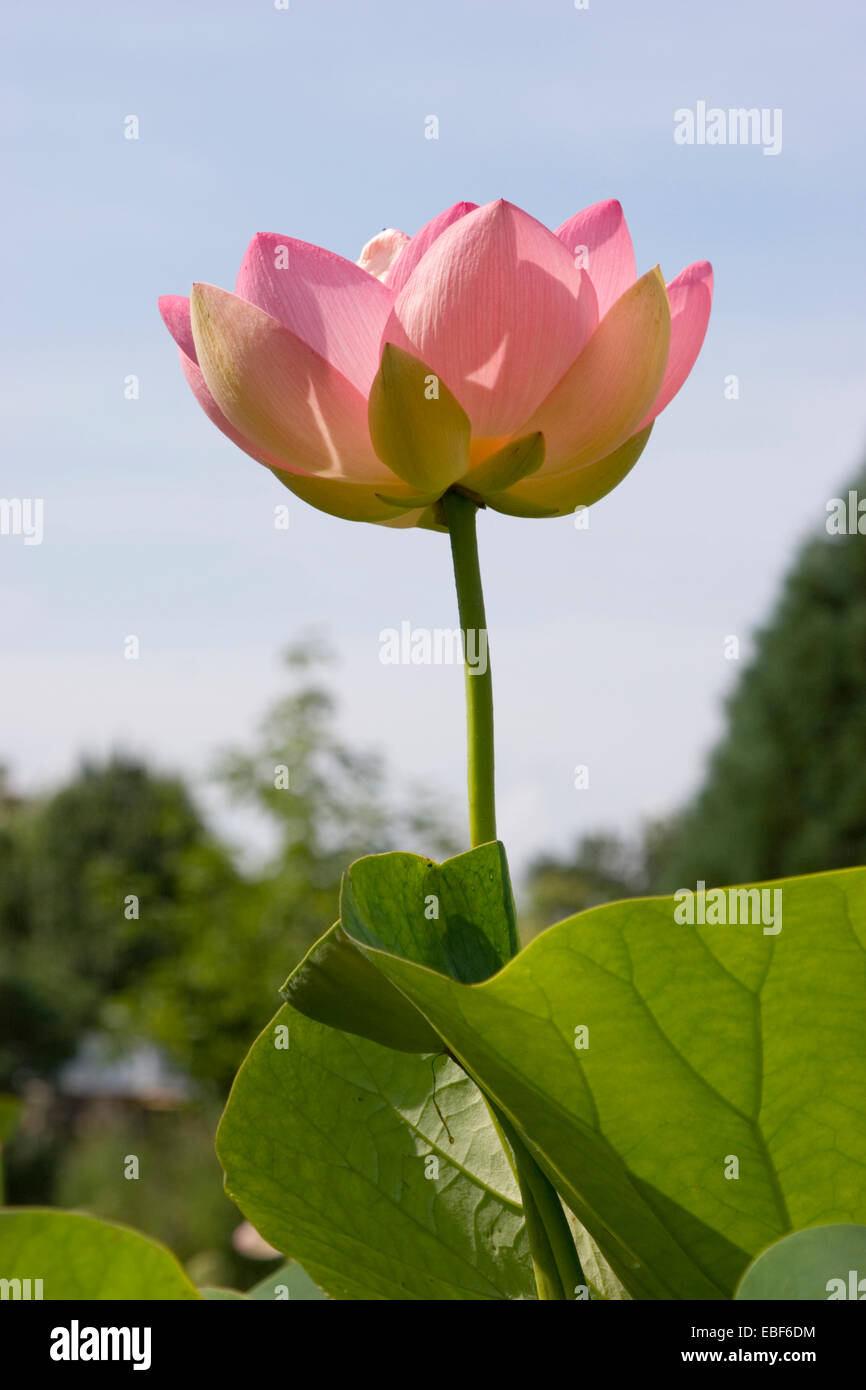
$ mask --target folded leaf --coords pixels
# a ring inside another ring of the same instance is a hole
[[[352,865],[344,879],[341,897],[341,920],[347,933],[359,943],[390,951],[469,984],[493,975],[517,950],[516,918],[504,846],[495,841],[438,864],[415,855],[398,852],[363,858]]]
[[[401,1051],[419,1053],[437,1053],[443,1050],[440,1038],[417,1010],[357,948],[348,938],[338,923],[314,945],[280,991],[285,1000],[301,1013],[320,1022],[364,1037]]]
[[[517,950],[517,932],[513,898],[504,848],[496,841],[439,864],[413,854],[393,853],[367,857],[353,864],[345,877],[341,898],[342,928],[339,923],[316,943],[280,991],[294,1008],[311,1018],[402,1051],[432,1053],[445,1050],[437,1034],[409,1000],[373,965],[346,934],[350,931],[360,943],[378,946],[465,981],[485,979],[496,972]]]

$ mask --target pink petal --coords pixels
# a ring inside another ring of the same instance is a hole
[[[376,457],[368,434],[366,398],[338,370],[282,324],[246,300],[210,285],[195,285],[190,302],[192,327],[199,363],[207,385],[220,411],[261,456],[287,470],[371,482],[393,482],[394,476]]]
[[[650,411],[641,423],[641,428],[655,419],[682,387],[693,366],[704,340],[708,324],[713,294],[713,272],[710,262],[703,261],[692,264],[681,272],[667,287],[671,310],[671,340],[666,372],[658,395]]]
[[[385,281],[396,294],[401,290],[418,262],[433,243],[449,226],[477,208],[476,204],[469,202],[459,202],[439,214],[418,231],[408,243],[397,260],[392,266]]]
[[[576,268],[566,247],[548,229],[520,209],[501,200],[469,212],[441,234],[419,262],[398,296],[384,336],[423,360],[445,382],[469,415],[475,437],[505,436],[522,424],[558,381],[588,341],[597,322],[596,298],[588,275]]]
[[[237,278],[235,293],[277,320],[332,365],[361,392],[366,393],[378,369],[380,339],[393,302],[393,295],[383,284],[359,266],[331,252],[292,238],[262,233],[253,238],[246,251]]]
[[[189,300],[181,296],[163,296],[158,304],[166,324],[179,346],[179,358],[189,386],[208,418],[238,447],[258,462],[271,469],[282,482],[304,501],[328,513],[345,519],[401,526],[428,524],[428,509],[416,507],[416,491],[392,477],[387,482],[388,503],[382,500],[383,484],[322,478],[282,465],[259,450],[229,422],[218,406],[197,363],[191,329]]]
[[[253,446],[226,418],[217,405],[205,381],[198,363],[191,329],[189,300],[182,296],[162,296],[159,300],[159,309],[167,328],[178,345],[181,366],[188,383],[197,401],[208,417],[234,444],[255,459],[261,461]]]
[[[197,360],[190,322],[189,298],[183,296],[166,295],[161,297],[158,302],[159,311],[168,330],[181,350],[194,364]]]
[[[596,204],[576,214],[557,229],[556,233],[573,255],[578,253],[578,261],[588,272],[595,288],[598,299],[598,311],[600,319],[636,278],[636,263],[631,239],[620,202],[608,200]]]
[[[199,366],[181,350],[179,356],[185,377],[196,399],[210,420],[238,447],[258,462],[264,462],[260,451],[256,451],[254,445],[231,424],[219,408],[209,389]]]
[[[599,324],[590,342],[521,431],[524,435],[540,430],[545,439],[545,459],[533,477],[539,484],[543,478],[573,473],[616,451],[639,427],[663,380],[669,350],[670,312],[664,280],[657,268],[642,277],[624,293]]]

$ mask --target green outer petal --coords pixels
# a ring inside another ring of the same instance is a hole
[[[439,514],[436,506],[429,506],[418,512],[413,511],[397,519],[385,520],[377,523],[384,526],[394,528],[404,528],[408,525],[440,533],[448,533],[448,527],[439,518]]]
[[[498,493],[530,475],[540,468],[544,460],[545,449],[543,433],[536,432],[512,441],[471,469],[459,482],[468,490],[485,497],[488,492]]]
[[[277,480],[303,501],[321,511],[346,520],[388,523],[415,509],[425,505],[425,498],[408,487],[401,488],[399,480],[395,479],[386,487],[380,483],[358,483],[336,478],[332,479],[291,473],[277,468],[269,468]]]
[[[443,381],[417,358],[390,342],[383,346],[381,365],[370,391],[368,410],[370,435],[376,453],[395,475],[421,492],[438,495],[467,471],[469,464],[470,423],[466,414]],[[431,397],[428,387],[431,378],[435,378],[437,395]]]
[[[633,468],[645,447],[653,428],[652,423],[607,457],[572,473],[548,478],[531,478],[517,483],[504,492],[486,495],[487,506],[504,514],[525,517],[562,516],[574,511],[579,506],[590,506],[615,488]]]

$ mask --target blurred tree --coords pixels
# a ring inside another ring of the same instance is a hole
[[[758,634],[754,657],[727,703],[727,731],[711,757],[703,788],[681,817],[678,833],[657,874],[658,891],[673,891],[703,878],[710,886],[814,872],[866,863],[866,559],[866,535],[856,532],[857,516],[852,517],[855,534],[825,534],[801,546],[769,624]],[[857,496],[866,497],[866,470],[850,485]]]
[[[182,924],[177,910],[195,865],[210,896],[239,881],[229,856],[212,840],[180,780],[152,773],[137,761],[117,755],[101,767],[87,761],[69,785],[43,801],[25,802],[6,795],[0,817],[0,1086],[15,1084],[31,1073],[46,1078],[72,1053],[82,1032],[101,1023],[106,1002],[179,947]]]
[[[618,835],[606,831],[585,836],[578,841],[572,854],[564,856],[544,855],[532,862],[527,878],[531,918],[526,928],[537,930],[598,904],[630,896],[640,888],[641,868],[634,850]]]
[[[27,1089],[32,1101],[8,1151],[8,1187],[13,1202],[50,1201],[62,1164],[75,1147],[73,1115],[45,1083],[54,1081],[60,1066],[74,1055],[83,1035],[114,1026],[119,1047],[127,1051],[137,1040],[130,1036],[128,1011],[115,1009],[114,1002],[125,989],[135,987],[159,961],[176,952],[187,923],[179,907],[196,873],[199,910],[241,882],[229,856],[212,840],[181,781],[153,773],[136,760],[117,755],[101,766],[87,761],[67,786],[48,798],[27,800],[13,795],[5,784],[0,792],[0,1088]]]
[[[533,861],[527,874],[526,887],[528,910],[521,922],[522,935],[527,938],[550,925],[599,904],[652,893],[660,855],[666,854],[671,832],[671,822],[658,821],[647,824],[639,837],[631,841],[613,832],[599,832],[581,837],[571,854],[540,856]]]

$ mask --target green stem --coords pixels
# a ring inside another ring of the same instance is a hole
[[[496,839],[492,681],[486,620],[476,538],[476,504],[465,495],[449,491],[442,500],[450,537],[464,654],[467,719],[467,759],[470,835],[472,848]],[[560,1198],[509,1121],[486,1096],[493,1120],[512,1152],[531,1249],[539,1300],[564,1300],[573,1299],[576,1286],[586,1283]]]
[[[449,530],[463,644],[467,719],[467,762],[470,838],[472,848],[496,839],[494,778],[493,702],[488,637],[478,555],[475,519],[477,506],[469,497],[450,491],[442,499]]]
[[[515,1166],[530,1249],[538,1301],[566,1301],[567,1295],[564,1290],[547,1233],[530,1188],[521,1169],[520,1161],[515,1154]]]
[[[506,1156],[511,1152],[511,1166],[518,1184],[530,1248],[537,1293],[539,1301],[562,1300],[567,1297],[562,1282],[548,1235],[530,1184],[528,1168],[524,1161],[525,1149],[514,1133],[511,1127],[489,1098],[485,1096],[487,1106]],[[506,1137],[506,1128],[511,1137]]]
[[[569,1225],[559,1196],[511,1124],[500,1111],[494,1110],[494,1118],[514,1154],[514,1164],[527,1226],[539,1300],[569,1300],[576,1297],[576,1288],[586,1283]]]

